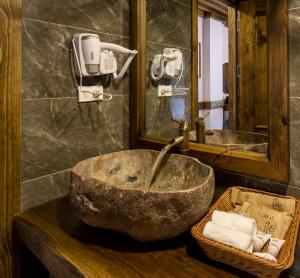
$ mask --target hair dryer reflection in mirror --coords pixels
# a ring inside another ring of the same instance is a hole
[[[183,54],[179,49],[175,48],[164,48],[162,54],[158,54],[154,56],[152,62],[150,70],[151,79],[157,84],[158,92],[158,97],[169,97],[173,96],[186,95],[189,89],[184,87],[180,87],[178,86],[183,77],[184,69]]]

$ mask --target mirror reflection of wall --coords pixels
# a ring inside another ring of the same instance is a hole
[[[269,113],[268,94],[268,61],[267,57],[268,49],[267,26],[267,0],[258,0],[252,1],[248,0],[239,3],[239,19],[238,42],[238,57],[239,71],[238,102],[237,113],[239,117],[237,119],[237,129],[245,131],[252,131],[267,134],[268,132]]]
[[[267,30],[267,0],[247,0],[239,2],[235,7],[226,5],[222,0],[198,0],[198,93],[199,117],[196,121],[196,130],[191,132],[191,141],[228,147],[230,150],[251,151],[267,154],[269,112],[268,99],[267,53],[268,49]]]
[[[147,2],[147,7],[146,60],[147,71],[146,90],[146,135],[170,139],[178,136],[179,130],[179,126],[172,119],[191,121],[191,52],[191,0],[185,0],[177,1],[173,0],[152,0]]]
[[[207,129],[227,129],[251,132],[268,133],[268,114],[267,75],[267,31],[266,0],[251,0],[241,1],[236,10],[232,7],[227,6],[222,1],[216,0],[205,1],[198,0],[198,35],[199,57],[198,93],[199,107],[199,116],[208,115],[205,120]],[[229,42],[229,36],[237,40]],[[236,18],[231,16],[236,13]],[[228,84],[232,81],[236,84]]]
[[[199,58],[199,67],[201,67],[198,82],[199,115],[202,117],[209,112],[209,114],[206,118],[206,128],[211,129],[228,129],[228,114],[225,108],[226,99],[228,98],[228,92],[224,86],[226,79],[226,75],[224,76],[225,69],[228,62],[228,30],[227,21],[223,21],[218,18],[217,19],[210,16],[198,16],[198,32]]]

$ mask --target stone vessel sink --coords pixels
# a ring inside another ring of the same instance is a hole
[[[145,186],[146,181],[150,173],[151,168],[159,152],[150,150],[128,150],[95,157],[78,163],[72,170],[70,193],[70,202],[74,211],[81,220],[90,225],[121,232],[128,235],[137,240],[146,242],[166,239],[176,236],[190,228],[207,210],[214,194],[214,173],[212,168],[193,158],[181,155],[167,154],[158,170],[150,189]]]
[[[211,130],[206,130],[206,144],[226,147],[230,150],[242,151],[247,152],[254,152],[266,154],[268,147],[268,136],[263,134],[248,132],[237,131],[225,130],[220,130],[215,129]],[[196,131],[194,130],[190,132],[190,141],[196,141]]]

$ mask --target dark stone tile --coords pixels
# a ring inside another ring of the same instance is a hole
[[[296,247],[294,257],[294,262],[292,267],[288,270],[284,272],[284,276],[283,277],[295,278],[299,278],[300,276],[300,233],[298,232],[297,244]]]
[[[147,94],[146,97],[146,134],[152,136],[164,138],[171,139],[179,135],[178,124],[174,123],[171,119],[172,118],[169,106],[169,98],[158,98],[156,94]]]
[[[290,182],[289,184],[294,187],[297,187],[300,191],[300,161],[298,160],[290,160]]]
[[[175,46],[180,46],[185,47],[191,49],[191,8],[178,3],[172,0],[152,0],[147,2],[147,41],[150,41],[167,44]]]
[[[176,2],[187,6],[190,7],[192,6],[191,0],[172,0]]]
[[[221,196],[230,186],[223,184],[216,183],[215,185],[215,189],[213,199],[211,203],[211,205],[215,203]]]
[[[45,23],[42,23],[29,20],[23,20],[23,33],[22,78],[22,94],[24,99],[43,98],[74,97],[78,95],[73,81],[73,76],[71,72],[71,41],[73,34],[83,31],[81,29],[77,29]],[[117,83],[112,83],[110,87],[107,87],[105,91],[110,92],[115,95],[128,94],[128,76],[125,76],[123,80]],[[102,41],[120,44],[128,48],[128,39],[114,36],[99,34]],[[120,58],[120,62],[124,62],[126,57],[123,54]]]
[[[300,188],[298,187],[289,186],[288,188],[287,195],[292,196],[298,199],[300,199]]]
[[[65,171],[46,176],[24,182],[21,183],[21,209],[24,210],[28,209],[32,207],[37,206],[41,204],[56,198],[67,195],[69,191],[70,177],[70,170]]]
[[[267,191],[273,193],[282,195],[286,195],[287,190],[288,186],[287,184],[279,183],[279,182],[266,179],[264,179],[256,177],[246,176],[245,180],[245,184],[244,187],[247,187],[260,190]]]
[[[129,125],[128,96],[115,96],[111,101],[99,103],[99,107],[94,103],[88,103],[78,104],[76,98],[56,99],[31,100],[23,101],[22,124],[22,180],[28,180],[60,171],[71,168],[78,162],[87,158],[101,154],[120,150],[128,148],[129,135],[128,134]]]
[[[290,156],[291,160],[299,161],[300,165],[300,139],[299,141],[300,135],[300,98],[290,98]],[[300,166],[299,166],[299,170],[300,170]]]
[[[289,0],[289,8],[295,8],[300,7],[300,0]]]
[[[81,28],[86,29],[94,30],[98,32],[102,32],[124,36],[128,37],[129,27],[129,0],[88,0],[90,1],[82,0],[66,0],[62,1],[58,0],[45,1],[41,0],[23,0],[23,17],[55,23]]]
[[[238,173],[227,171],[220,169],[214,168],[215,176],[216,180],[216,185],[220,185],[220,186],[224,187],[225,191],[228,187],[235,186],[244,186],[246,180],[246,176]]]
[[[156,94],[146,94],[146,134],[152,136],[168,139],[171,139],[179,135],[179,125],[171,120],[172,116],[169,103],[171,98],[158,98]],[[191,118],[190,111],[190,107],[189,103],[190,95],[185,96],[185,112],[186,118],[189,122]]]
[[[290,96],[295,97],[300,97],[300,82],[299,78],[300,72],[300,57],[299,53],[300,49],[300,9],[296,9],[289,12],[289,64],[290,92]]]
[[[215,170],[216,180],[216,184],[223,186],[225,188],[232,186],[240,186],[255,189],[262,190],[278,194],[286,195],[288,186],[287,184],[283,184],[275,181],[245,175],[229,171],[227,171],[219,169],[213,169]]]

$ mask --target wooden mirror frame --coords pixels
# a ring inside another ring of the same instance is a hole
[[[270,122],[269,123],[269,156],[255,153],[248,153],[236,151],[226,151],[225,147],[212,146],[204,144],[190,143],[190,155],[213,167],[265,178],[278,181],[285,183],[289,182],[289,139],[288,64],[288,0],[278,0],[274,1],[268,1],[268,15],[273,15],[268,17],[268,85]],[[132,65],[130,76],[130,144],[131,148],[141,148],[160,149],[168,140],[146,135],[145,114],[146,70],[146,0],[131,0],[130,25],[131,29],[130,36],[130,47],[137,50],[138,54]],[[198,113],[197,97],[198,91],[198,63],[197,16],[198,5],[197,0],[192,0],[192,6],[192,112],[192,120]],[[231,43],[236,43],[236,37],[230,38]],[[230,5],[234,5],[234,1],[223,1]],[[235,17],[235,14],[230,15]]]

